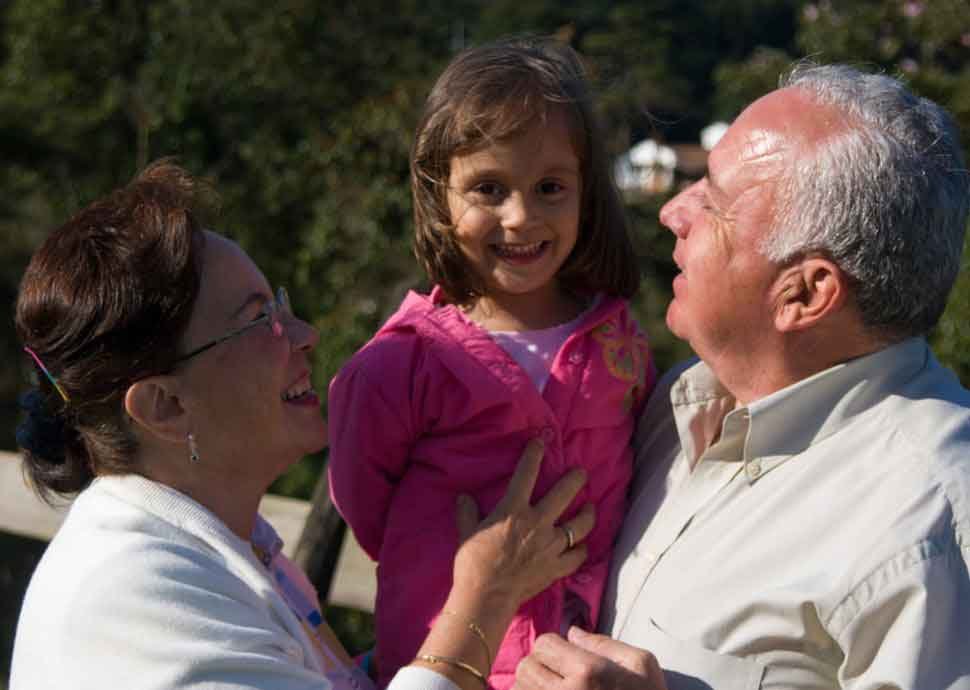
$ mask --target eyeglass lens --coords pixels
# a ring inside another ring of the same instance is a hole
[[[276,337],[280,337],[285,333],[282,321],[284,314],[292,314],[287,290],[283,287],[278,287],[275,301],[269,303],[268,307],[269,325],[272,332]]]

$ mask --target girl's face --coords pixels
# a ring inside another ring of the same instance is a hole
[[[484,281],[487,299],[502,308],[516,310],[516,305],[529,304],[533,309],[553,308],[563,300],[555,277],[576,244],[579,224],[582,189],[580,162],[574,150],[565,113],[554,111],[544,125],[537,125],[517,137],[496,142],[480,150],[451,158],[448,203],[457,241],[471,267]]]

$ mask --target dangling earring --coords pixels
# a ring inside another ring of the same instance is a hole
[[[191,463],[198,463],[200,460],[198,449],[194,435],[190,431],[187,435],[187,441],[189,449],[189,455]]]

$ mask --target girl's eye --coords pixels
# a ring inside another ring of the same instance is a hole
[[[497,197],[502,194],[502,189],[499,184],[492,182],[482,182],[472,187],[471,191],[478,196],[492,198]]]
[[[565,189],[564,185],[556,181],[548,180],[540,183],[538,187],[540,193],[544,195],[554,195],[563,192]]]

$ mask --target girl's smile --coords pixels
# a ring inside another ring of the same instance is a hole
[[[502,260],[522,265],[530,264],[539,259],[546,250],[552,245],[548,240],[525,244],[499,243],[490,244],[490,249]]]

